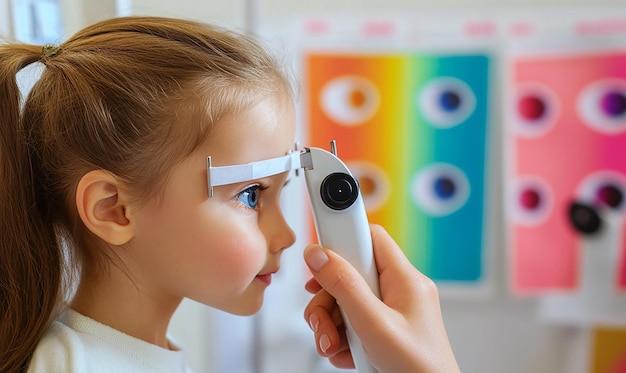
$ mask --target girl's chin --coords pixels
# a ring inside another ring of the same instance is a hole
[[[233,310],[231,311],[227,310],[223,310],[234,315],[241,316],[251,316],[259,312],[261,308],[262,304],[254,307],[249,307]]]
[[[240,316],[250,316],[255,314],[259,312],[263,304],[263,293],[255,299],[248,299],[244,301],[224,307],[213,307],[225,312],[235,315]]]

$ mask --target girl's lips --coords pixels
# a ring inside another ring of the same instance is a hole
[[[272,277],[272,273],[268,273],[266,274],[260,274],[256,276],[257,279],[266,284],[269,285],[271,284]]]
[[[272,275],[278,272],[279,268],[280,267],[276,266],[266,272],[258,274],[255,278],[268,285],[270,285],[272,280]]]

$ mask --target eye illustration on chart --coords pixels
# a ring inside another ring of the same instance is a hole
[[[476,105],[476,98],[474,93],[470,87],[464,82],[458,79],[451,77],[440,77],[429,82],[421,89],[418,95],[418,107],[424,116],[434,127],[441,128],[448,128],[453,127],[463,122],[474,112]]]
[[[614,171],[603,170],[594,173],[585,178],[578,188],[577,193],[578,199],[583,202],[602,208],[608,209],[615,212],[622,213],[626,213],[626,176]]]
[[[626,189],[626,179],[623,175],[613,171],[603,170],[591,174],[584,179],[579,186],[576,192],[576,198],[570,206],[569,213],[569,220],[575,230],[581,233],[590,235],[602,231],[602,211],[608,211],[622,216],[626,210],[626,203],[624,200],[624,196]]]
[[[543,135],[549,131],[554,125],[560,109],[557,97],[548,87],[535,83],[523,83],[518,86],[514,98],[514,106],[513,104],[515,130],[519,134],[525,137],[538,137]]]
[[[361,124],[370,119],[378,110],[380,103],[380,94],[378,88],[370,81],[364,78],[356,76],[342,76],[332,80],[325,85],[321,92],[321,106],[325,113],[332,119],[340,124],[348,126],[355,126]]]
[[[517,180],[511,192],[512,194],[509,199],[511,213],[514,220],[519,223],[526,226],[534,226],[543,223],[547,218],[552,210],[553,202],[553,194],[548,184],[541,179],[531,176],[526,176]]]
[[[470,195],[470,185],[467,176],[458,168],[450,164],[444,163],[436,163],[426,167],[417,173],[413,179],[411,187],[412,195],[415,203],[422,209],[431,215],[440,217],[451,214],[461,208],[467,201]]]
[[[390,182],[384,170],[373,163],[360,161],[350,161],[347,165],[354,177],[357,179],[364,203],[367,211],[372,212],[377,210],[385,204],[390,194]]]
[[[590,84],[581,92],[578,98],[578,112],[583,122],[601,133],[612,134],[618,133],[626,130],[626,81],[617,79],[606,79],[597,81]]]

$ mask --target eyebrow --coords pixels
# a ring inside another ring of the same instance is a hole
[[[211,160],[211,156],[207,156],[207,172],[208,194],[209,198],[213,196],[213,188],[217,186],[232,184],[264,178],[285,172],[301,168],[300,152],[294,151],[284,156],[237,165],[213,167]]]

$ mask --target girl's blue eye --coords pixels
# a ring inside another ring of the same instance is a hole
[[[248,207],[252,209],[256,208],[259,199],[260,187],[259,185],[254,185],[244,190],[237,195],[237,199],[243,204]]]

